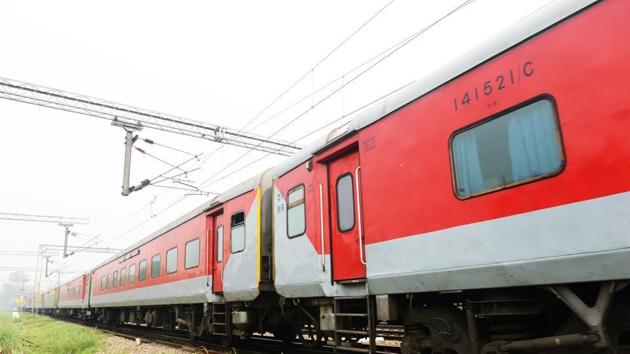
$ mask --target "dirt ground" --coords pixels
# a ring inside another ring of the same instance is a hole
[[[184,353],[188,354],[193,353],[224,354],[212,351],[204,352],[206,351],[195,351],[191,349],[190,350],[178,349],[159,344],[151,343],[146,343],[144,342],[138,345],[132,340],[116,336],[112,336],[106,338],[101,341],[102,347],[101,351],[97,352],[97,354],[177,354]]]

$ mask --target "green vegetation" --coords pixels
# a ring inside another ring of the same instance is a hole
[[[35,316],[28,314],[21,314],[21,320],[13,321],[8,313],[0,313],[0,354],[10,353],[15,354],[21,353],[48,354],[62,353],[67,354],[84,354],[97,352],[100,348],[99,341],[107,335],[93,329],[51,319],[45,316]]]

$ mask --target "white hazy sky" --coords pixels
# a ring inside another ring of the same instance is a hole
[[[0,2],[2,46],[0,77],[15,79],[239,129],[389,0],[247,1],[108,1],[104,2],[7,0]],[[209,199],[200,195],[182,198],[185,192],[153,187],[124,197],[120,196],[123,159],[123,131],[103,120],[0,99],[0,212],[58,215],[91,218],[91,224],[72,229],[84,235],[99,235],[98,246],[123,248]],[[378,65],[277,135],[291,141],[410,81],[418,79],[500,31],[509,31],[509,26],[552,0],[476,0]],[[397,0],[246,130],[260,135],[269,134],[307,109],[323,96],[317,96],[270,120],[264,121],[290,104],[443,16],[464,0]],[[254,162],[250,167],[205,186],[205,190],[219,192],[282,160],[255,152],[235,164],[234,160],[244,150],[226,146],[210,158],[189,166],[203,168],[188,177],[197,184],[216,174],[216,179],[247,163]],[[0,250],[36,250],[39,243],[63,243],[63,229],[55,225],[0,220]],[[145,130],[139,136],[194,153],[210,153],[219,145],[192,138]],[[155,176],[168,167],[136,153],[132,165],[132,183]],[[53,269],[86,270],[106,257],[101,255],[86,254],[54,259]],[[35,267],[35,257],[0,256],[0,266]],[[146,150],[175,164],[188,157],[149,145]],[[328,88],[324,95],[354,77],[355,71]],[[9,272],[0,270],[0,283],[7,280]],[[80,245],[85,241],[71,237],[71,245]],[[307,143],[322,132],[299,142]],[[351,115],[331,127],[347,122]],[[61,280],[75,276],[66,273]],[[53,286],[52,278],[45,286]]]

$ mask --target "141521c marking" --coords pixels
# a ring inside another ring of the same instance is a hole
[[[533,61],[527,61],[520,65],[516,68],[510,69],[506,72],[499,73],[494,78],[487,80],[471,89],[466,91],[461,95],[453,99],[453,105],[455,112],[477,101],[484,96],[488,97],[511,86],[519,83],[523,80],[532,77],[535,73]]]

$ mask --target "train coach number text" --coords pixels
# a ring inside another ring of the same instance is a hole
[[[463,94],[453,99],[453,105],[455,112],[475,102],[480,100],[480,98],[492,96],[494,94],[505,89],[510,86],[515,85],[528,78],[532,77],[535,73],[534,69],[534,65],[532,61],[527,61],[517,68],[506,71],[508,72],[500,73],[493,78],[485,81],[477,86],[464,92]]]

